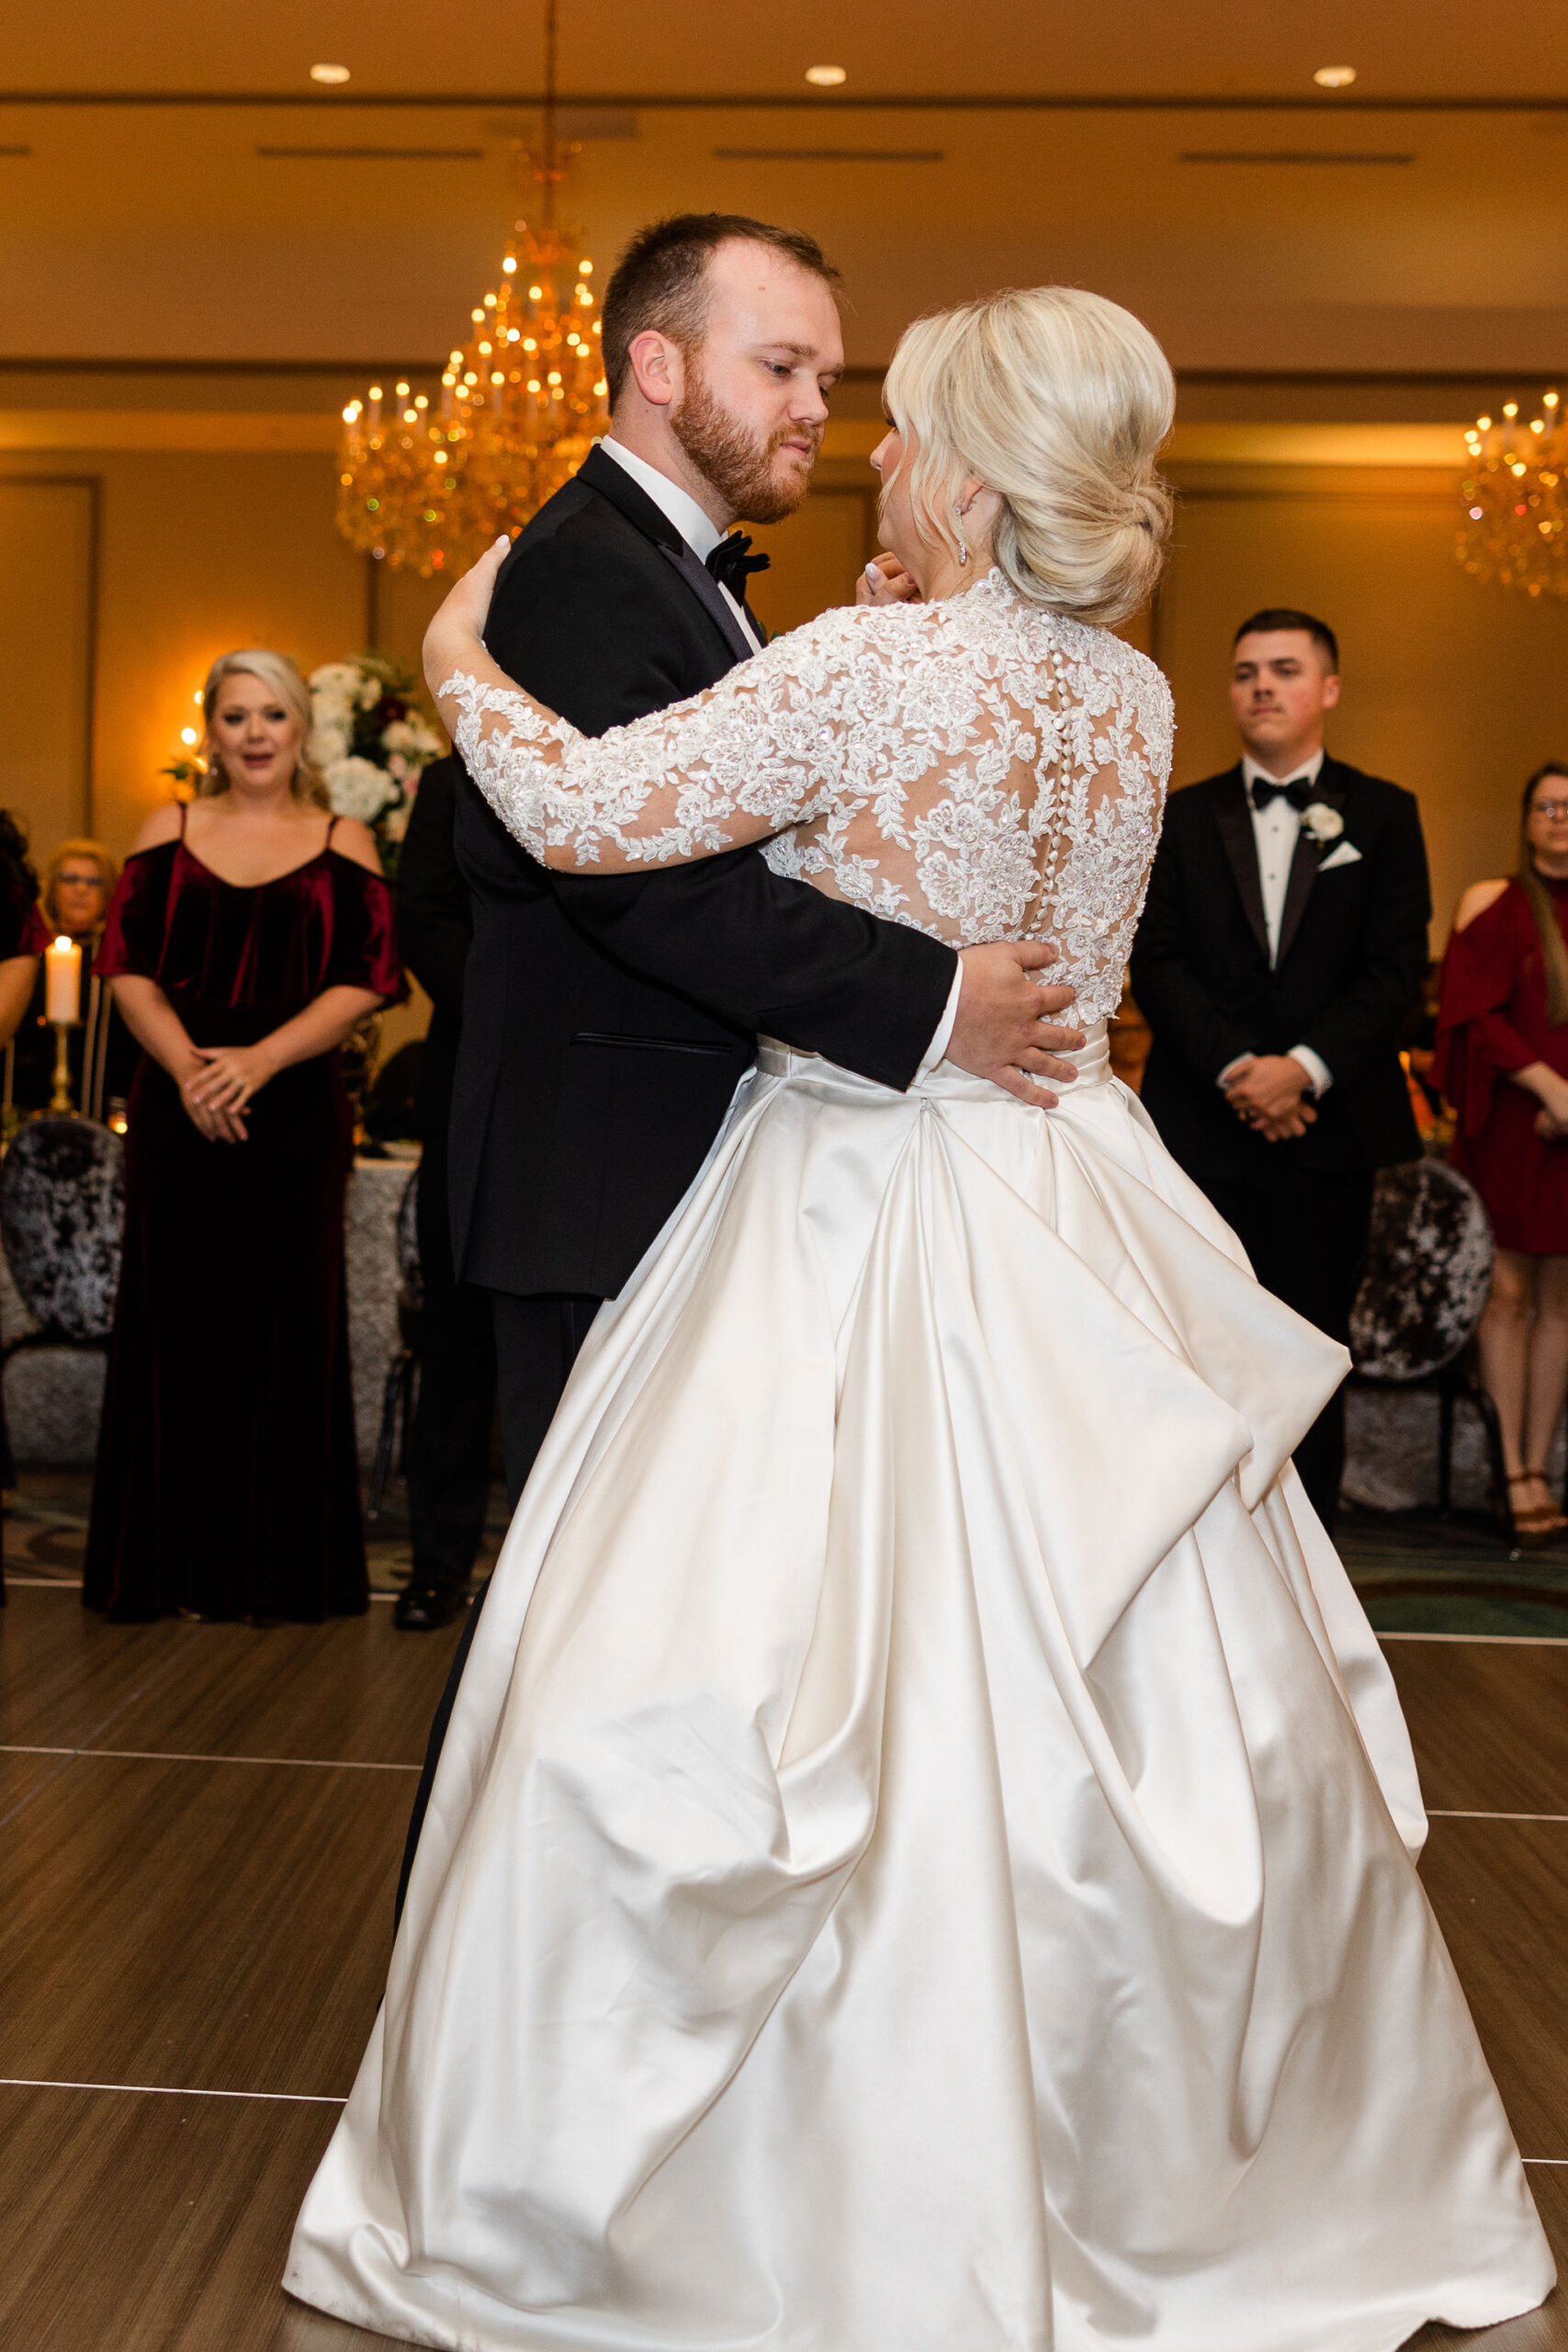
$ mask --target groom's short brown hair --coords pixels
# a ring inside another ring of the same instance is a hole
[[[603,364],[612,410],[624,388],[629,369],[629,346],[637,335],[650,329],[666,334],[684,348],[699,340],[706,319],[706,266],[711,254],[726,242],[744,241],[769,245],[836,288],[840,276],[812,237],[743,216],[704,212],[672,217],[641,229],[620,255],[606,287],[602,311]]]

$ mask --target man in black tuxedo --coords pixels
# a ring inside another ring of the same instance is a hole
[[[1398,1043],[1425,972],[1432,901],[1416,797],[1326,754],[1324,721],[1339,699],[1337,643],[1326,624],[1295,609],[1269,609],[1243,623],[1234,645],[1231,703],[1245,752],[1239,765],[1172,796],[1131,964],[1132,989],[1154,1034],[1142,1096],[1167,1145],[1237,1233],[1262,1283],[1330,1336],[1345,1341],[1366,1244],[1375,1170],[1420,1153]],[[1342,1391],[1305,1435],[1294,1457],[1311,1500],[1331,1527],[1345,1461]]]
[[[423,775],[399,860],[396,888],[399,942],[405,961],[432,1001],[432,1016],[423,1048],[413,1126],[423,1147],[417,1182],[417,1233],[423,1289],[417,1400],[407,1443],[407,1490],[412,1555],[410,1580],[395,1605],[394,1622],[400,1630],[434,1631],[457,1615],[482,1535],[491,1482],[491,1440],[496,1378],[491,1300],[486,1293],[456,1280],[452,1262],[447,1153],[467,961],[473,931],[469,898],[455,857],[454,820],[461,764],[451,755],[429,766]]]
[[[763,1032],[897,1089],[945,1057],[1036,1102],[1038,1075],[1066,1083],[1080,1033],[1046,1024],[1071,999],[1030,978],[1055,951],[1011,944],[953,950],[773,874],[755,847],[643,876],[553,875],[527,857],[466,778],[457,795],[454,842],[475,913],[449,1142],[454,1262],[459,1277],[492,1294],[507,1487],[515,1502],[598,1304],[618,1292],[698,1170]],[[697,215],[659,223],[635,239],[611,276],[602,314],[612,430],[518,537],[498,578],[485,642],[506,672],[590,736],[700,692],[761,648],[764,634],[744,601],[750,541],[725,536],[734,521],[779,522],[803,503],[843,357],[832,269],[811,239],[737,216]],[[475,1614],[434,1726],[410,1850]]]

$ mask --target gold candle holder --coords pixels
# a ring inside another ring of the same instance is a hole
[[[53,1023],[57,1040],[51,1110],[51,1114],[75,1115],[75,1106],[72,1099],[68,1044],[69,1031],[78,1023],[57,1020]]]

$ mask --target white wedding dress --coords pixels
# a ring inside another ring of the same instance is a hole
[[[1382,1655],[1288,1457],[1343,1373],[1342,1352],[1255,1284],[1238,1246],[1110,1071],[1104,1040],[1156,836],[1170,751],[1169,697],[1156,670],[1113,638],[1030,607],[996,574],[944,605],[836,613],[773,646],[702,698],[591,743],[495,689],[471,691],[459,748],[505,821],[532,847],[659,859],[767,830],[775,865],[955,941],[1049,933],[1093,1029],[1077,1083],[1048,1112],[944,1067],[899,1095],[808,1056],[766,1046],[698,1181],[627,1289],[597,1318],[502,1554],[446,1739],[379,2019],[297,2228],[286,2283],[301,2299],[396,2339],[490,2352],[1390,2352],[1430,2316],[1477,2327],[1536,2305],[1554,2276],[1512,2139],[1413,1861],[1426,1827],[1406,1732]]]

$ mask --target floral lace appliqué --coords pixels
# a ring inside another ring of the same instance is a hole
[[[569,847],[578,866],[657,865],[762,839],[770,865],[863,909],[961,946],[994,938],[1052,938],[1061,953],[1048,978],[1077,987],[1080,1020],[1106,1018],[1115,1010],[1158,835],[1175,732],[1168,684],[1152,662],[1111,634],[1031,605],[996,571],[964,594],[930,605],[835,609],[739,665],[709,692],[593,740],[543,714],[523,695],[458,678],[444,687],[461,706],[454,737],[467,768],[509,830],[536,856]]]

